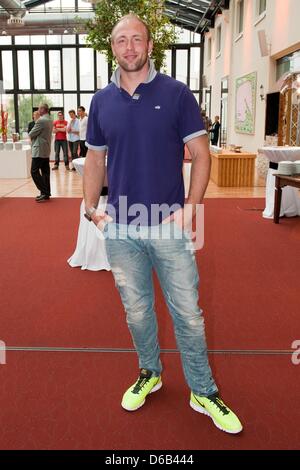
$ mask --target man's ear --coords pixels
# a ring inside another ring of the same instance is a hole
[[[148,46],[148,53],[149,57],[151,56],[153,49],[153,42],[154,41],[150,40]]]

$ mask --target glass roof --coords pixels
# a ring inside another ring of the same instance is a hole
[[[213,26],[215,16],[222,8],[228,9],[230,0],[165,0],[165,14],[170,18],[171,22],[185,29],[199,33],[203,32],[208,28]],[[27,10],[36,10],[48,12],[57,12],[62,11],[67,12],[74,11],[75,4],[75,0],[22,0],[22,4],[25,6]],[[78,0],[79,11],[83,9],[92,11],[93,5],[87,0]]]

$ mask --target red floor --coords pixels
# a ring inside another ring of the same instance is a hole
[[[111,273],[83,271],[69,267],[66,261],[75,247],[80,201],[76,199],[54,199],[47,205],[39,205],[30,199],[1,199],[0,204],[0,216],[6,229],[0,235],[0,249],[1,269],[0,274],[1,296],[0,337],[10,346],[43,346],[131,348],[131,341],[125,324],[123,310]],[[300,218],[285,219],[277,226],[269,220],[262,219],[260,210],[244,210],[263,206],[263,200],[243,199],[210,199],[206,201],[205,246],[197,255],[201,280],[200,287],[200,302],[205,315],[209,349],[289,349],[300,326],[299,303],[300,277]],[[160,291],[156,285],[156,308],[160,324],[161,347],[166,348],[175,348],[171,322]]]
[[[163,388],[149,397],[142,409],[131,413],[124,411],[120,406],[121,394],[134,379],[137,371],[135,355],[130,353],[97,354],[83,353],[34,353],[8,352],[6,365],[0,365],[0,423],[0,449],[9,449],[160,449],[190,450],[199,449],[298,449],[300,442],[300,409],[298,405],[300,382],[299,366],[292,365],[290,356],[270,357],[210,356],[214,372],[224,398],[238,414],[244,425],[244,431],[239,435],[229,435],[217,429],[209,418],[194,411],[188,406],[189,392],[184,382],[178,355],[170,354],[162,356],[164,365]]]
[[[14,352],[8,351],[6,365],[0,365],[0,449],[197,449],[298,449],[300,442],[300,409],[298,402],[300,383],[299,367],[292,364],[290,355],[253,356],[210,355],[215,376],[223,397],[239,415],[246,429],[240,436],[230,436],[216,429],[210,419],[193,411],[188,405],[189,394],[182,375],[178,354],[163,354],[165,368],[163,389],[150,397],[142,409],[134,413],[124,412],[120,406],[121,394],[137,377],[137,362],[135,353],[92,353]],[[76,199],[52,199],[48,205],[37,205],[30,199],[0,199],[0,217],[5,229],[0,232],[0,287],[0,339],[8,346],[38,346],[118,348],[132,348],[121,305],[111,273],[82,271],[68,267],[66,261],[75,247],[80,201]],[[278,226],[261,217],[262,200],[244,199],[206,201],[205,248],[196,255],[201,277],[200,296],[205,315],[209,349],[275,349],[290,350],[293,341],[299,339],[300,219],[283,219]],[[162,348],[175,348],[171,323],[159,288],[156,284],[157,308]]]

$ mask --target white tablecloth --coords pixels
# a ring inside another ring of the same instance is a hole
[[[31,154],[31,147],[24,145],[22,149],[16,150],[14,149],[10,150],[0,149],[0,178],[16,179],[19,178],[30,178],[31,160],[32,162]]]
[[[104,270],[110,271],[111,269],[106,254],[105,241],[102,236],[102,232],[96,227],[94,223],[90,222],[84,217],[85,209],[84,201],[82,201],[80,209],[80,220],[77,241],[75,252],[73,254],[68,260],[69,265],[72,267],[80,267],[84,270],[86,269],[91,271]],[[73,160],[73,165],[81,176],[83,174],[85,158],[80,158]],[[104,211],[107,201],[107,196],[101,196],[97,207]]]
[[[281,204],[280,217],[285,216],[287,217],[300,216],[300,198],[299,189],[287,186],[282,189],[282,200]],[[270,162],[277,163],[281,161],[295,161],[300,159],[300,147],[263,147],[257,150],[258,152],[266,156]],[[266,205],[263,214],[263,218],[273,218],[274,214],[275,181],[275,177],[274,174],[276,170],[269,168],[266,181]]]
[[[259,149],[258,150],[259,153],[263,153],[268,159],[270,161],[277,163],[281,161],[295,161],[300,159],[300,147],[280,146],[282,147],[271,146],[267,146]]]

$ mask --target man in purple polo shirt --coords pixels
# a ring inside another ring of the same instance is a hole
[[[112,33],[112,49],[119,65],[108,86],[94,95],[91,105],[87,133],[87,154],[84,176],[84,194],[87,218],[103,229],[106,240],[107,254],[112,270],[127,316],[127,322],[139,359],[140,374],[137,380],[123,395],[122,407],[131,412],[144,405],[146,396],[162,387],[161,375],[162,369],[158,339],[152,279],[152,269],[156,271],[173,321],[178,347],[180,351],[186,381],[191,390],[190,403],[193,409],[211,417],[218,428],[230,433],[238,433],[243,429],[240,421],[221,399],[209,365],[202,312],[198,305],[198,272],[193,250],[186,248],[192,243],[185,229],[190,217],[190,208],[195,212],[197,204],[201,203],[208,183],[210,171],[210,158],[206,133],[197,103],[193,95],[184,84],[155,71],[153,63],[149,58],[153,45],[148,26],[135,15],[131,14],[122,18],[114,27]],[[193,160],[190,188],[187,203],[185,204],[182,171],[184,144],[186,144]],[[99,214],[96,209],[104,180],[106,152],[109,191],[107,213]]]

